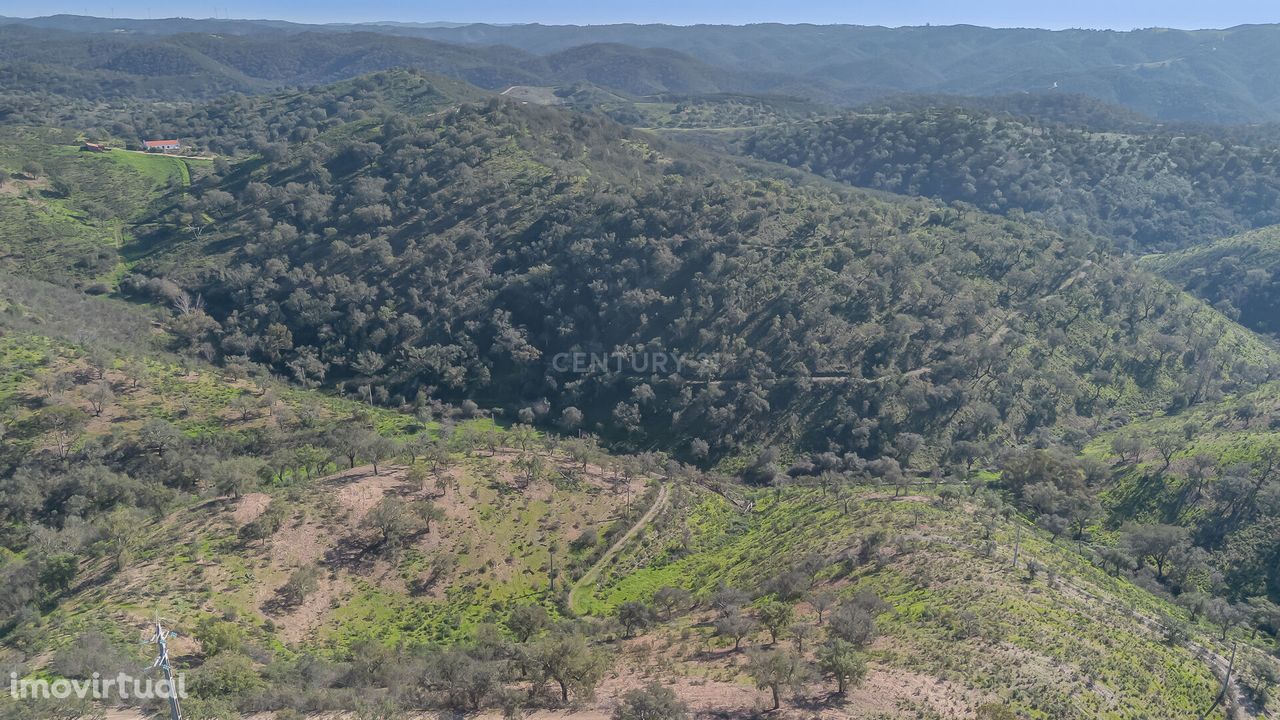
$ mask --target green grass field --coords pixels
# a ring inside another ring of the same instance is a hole
[[[174,185],[189,186],[191,181],[191,164],[201,166],[210,164],[212,161],[126,151],[115,151],[97,156],[131,169],[140,175],[151,180],[155,187],[162,187]]]
[[[40,278],[86,287],[95,284],[111,290],[127,268],[119,251],[130,239],[130,224],[157,209],[167,195],[191,184],[192,167],[205,167],[211,162],[115,150],[104,153],[83,152],[73,132],[19,126],[0,129],[0,167],[10,176],[0,189],[0,267]]]

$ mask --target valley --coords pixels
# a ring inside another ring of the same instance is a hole
[[[435,717],[661,719],[756,717],[876,720],[1274,717],[1280,677],[1280,359],[1274,318],[1279,143],[1264,89],[1244,83],[1208,92],[1196,32],[1106,34],[1087,53],[1078,34],[949,27],[892,30],[830,26],[831,37],[864,37],[870,50],[837,49],[806,26],[319,26],[232,20],[123,21],[65,16],[0,23],[0,655],[12,677],[55,681],[150,671],[154,622],[172,629],[171,660],[186,682],[182,720],[390,720]],[[0,720],[167,718],[161,702],[0,698]],[[1136,86],[1124,65],[1100,81],[1090,53],[1153,63]],[[1196,70],[1168,76],[1157,59],[1176,45]],[[1234,47],[1215,57],[1215,72],[1235,72],[1247,53]],[[152,138],[179,138],[173,154],[131,151]],[[1063,72],[1069,93],[1021,92]],[[942,59],[964,54],[973,76],[942,73]],[[783,58],[772,43],[799,36],[812,43]],[[1221,30],[1229,38],[1268,38],[1274,27]],[[773,69],[732,69],[747,54]]]

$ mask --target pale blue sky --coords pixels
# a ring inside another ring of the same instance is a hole
[[[62,13],[115,17],[154,18],[178,16],[200,17],[265,18],[310,22],[391,20],[404,21],[537,22],[549,24],[591,24],[617,22],[714,23],[793,22],[907,25],[966,23],[1001,27],[1090,28],[1128,29],[1156,26],[1180,28],[1226,27],[1239,24],[1280,22],[1280,4],[1273,0],[1069,0],[706,0],[645,0],[636,3],[605,0],[549,0],[518,2],[514,0],[442,0],[431,2],[410,2],[387,0],[141,0],[0,0],[0,15],[24,17]]]

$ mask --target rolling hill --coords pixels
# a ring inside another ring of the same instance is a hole
[[[1162,121],[1242,123],[1280,120],[1272,69],[1277,65],[1277,25],[1248,25],[1225,29],[1187,31],[1156,28],[1128,31],[997,29],[971,26],[885,27],[762,24],[743,26],[596,25],[579,26],[379,23],[318,25],[229,20],[125,20],[59,16],[27,20],[10,18],[0,23],[5,45],[3,75],[11,86],[35,78],[79,96],[189,94],[325,82],[376,70],[404,66],[445,73],[485,87],[525,84],[560,84],[590,75],[607,87],[641,93],[654,92],[773,92],[847,105],[901,93],[969,95],[1040,93],[1083,94]]]
[[[849,114],[816,121],[781,124],[748,132],[740,141],[740,151],[858,186],[972,204],[989,211],[1038,219],[1060,228],[1082,227],[1115,240],[1121,248],[1143,251],[1177,249],[1256,227],[1275,224],[1276,195],[1280,189],[1274,144],[1251,145],[1232,141],[1214,132],[1178,132],[1127,122],[1128,131],[1094,130],[944,103],[914,111]]]
[[[187,204],[150,219],[125,251],[135,271],[127,286],[136,296],[167,297],[174,283],[208,303],[183,340],[189,351],[242,363],[265,363],[302,381],[346,387],[395,404],[426,396],[473,399],[592,429],[634,448],[662,447],[688,458],[724,458],[763,445],[842,453],[868,461],[888,452],[908,466],[912,455],[940,462],[954,442],[1021,441],[1040,431],[1064,437],[1090,432],[1107,413],[1149,411],[1193,403],[1240,383],[1271,363],[1270,350],[1217,315],[1106,253],[1095,240],[973,212],[765,176],[593,117],[496,100],[423,116],[392,115],[333,125],[310,140],[281,147],[271,161],[249,160],[207,177]],[[676,373],[606,367],[580,375],[555,358],[573,355],[682,359]],[[903,433],[922,440],[909,450],[893,446]],[[190,229],[193,213],[206,218],[199,234]]]
[[[152,204],[172,190],[179,192],[190,183],[191,173],[209,166],[209,161],[153,156],[117,149],[104,154],[81,151],[82,134],[58,129],[8,126],[0,129],[0,209],[5,219],[0,224],[0,267],[102,293],[113,290],[125,269],[119,253],[135,223],[154,210]]]
[[[1277,264],[1280,259],[1280,231],[1273,226],[1197,246],[1177,253],[1147,256],[1141,260],[1144,266],[1162,275],[1235,318],[1242,324],[1256,331],[1274,336],[1280,330],[1275,311],[1280,298],[1276,285]]]
[[[319,32],[235,35],[187,33],[161,36],[112,33],[91,36],[19,25],[0,25],[0,72],[10,93],[50,91],[80,98],[203,98],[234,92],[251,93],[328,83],[387,69],[414,69],[448,76],[488,89],[502,90],[513,85],[557,85],[588,81],[625,93],[644,95],[656,93],[763,92],[804,88],[804,83],[785,75],[750,73],[710,65],[677,51],[604,43],[579,46],[543,56],[503,46],[475,47],[369,32]]]
[[[641,47],[662,47],[684,52],[712,65],[788,74],[829,88],[847,102],[897,92],[942,93],[981,95],[1052,91],[1085,94],[1161,120],[1241,122],[1275,119],[1277,110],[1267,76],[1256,69],[1276,66],[1274,37],[1280,30],[1276,25],[1248,25],[1225,29],[1188,31],[1153,28],[1125,32],[1082,30],[997,29],[962,25],[891,28],[836,25],[663,26],[654,24],[580,27],[535,25],[390,28],[386,30],[466,44],[504,44],[543,54],[592,42],[619,42]]]
[[[0,461],[21,469],[5,478],[5,592],[5,666],[71,679],[143,664],[143,647],[133,641],[157,613],[179,633],[170,646],[191,690],[183,711],[194,720],[255,711],[393,716],[406,709],[506,710],[571,708],[584,717],[604,717],[655,681],[697,712],[748,713],[768,710],[775,682],[784,717],[818,711],[837,718],[998,717],[998,711],[1073,717],[1195,717],[1213,702],[1226,648],[1206,622],[1095,567],[1070,547],[1009,514],[1000,498],[927,482],[902,489],[855,475],[758,490],[647,456],[614,458],[589,444],[445,412],[424,420],[172,359],[37,334],[41,318],[65,305],[70,291],[26,281],[2,301],[0,407],[8,416]],[[102,298],[85,300],[85,326],[113,317],[116,341],[154,328],[136,309]],[[826,669],[827,638],[847,638],[855,681],[841,694]],[[63,445],[37,429],[52,407],[78,408],[86,420]],[[341,432],[365,426],[407,448],[389,455],[369,444],[348,461]],[[76,713],[75,706],[5,701],[6,713]],[[793,676],[759,681],[767,658],[797,658]],[[142,718],[145,705],[119,708],[113,718]],[[589,672],[556,659],[587,658]],[[244,476],[229,474],[243,464],[259,469]]]

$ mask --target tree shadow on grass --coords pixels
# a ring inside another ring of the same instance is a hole
[[[372,544],[357,535],[352,534],[338,540],[333,547],[324,552],[324,562],[328,567],[346,570],[355,574],[367,574],[371,572],[379,556],[376,544]]]

